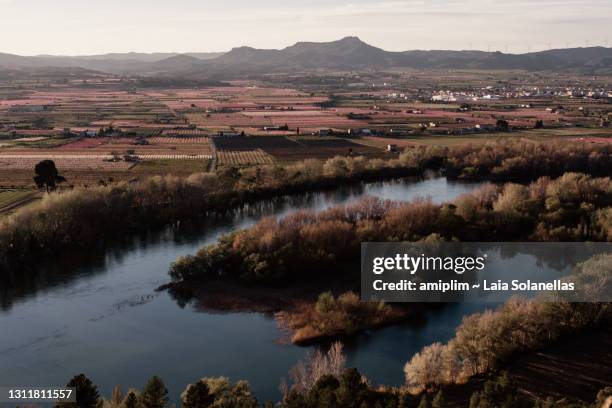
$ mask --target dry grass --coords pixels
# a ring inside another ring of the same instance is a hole
[[[34,190],[0,190],[0,216],[8,213],[13,211],[18,208],[31,202],[36,199],[39,195],[38,191]]]

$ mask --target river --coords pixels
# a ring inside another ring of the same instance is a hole
[[[281,334],[273,318],[255,313],[205,313],[190,304],[182,308],[165,292],[157,293],[154,289],[170,280],[167,274],[169,264],[179,256],[194,253],[201,245],[214,242],[221,234],[251,225],[263,216],[285,216],[299,209],[322,210],[329,207],[354,202],[367,195],[394,200],[406,200],[429,196],[435,202],[449,201],[476,188],[479,184],[450,182],[443,178],[431,178],[423,180],[400,180],[342,187],[332,191],[308,193],[253,204],[195,226],[185,226],[148,237],[135,239],[133,243],[92,256],[73,256],[53,268],[53,275],[46,272],[47,267],[24,288],[4,288],[0,312],[0,385],[44,386],[63,385],[74,375],[83,372],[97,384],[102,394],[108,397],[115,385],[141,388],[149,377],[156,374],[163,378],[175,403],[186,385],[204,376],[227,376],[232,380],[247,379],[260,400],[279,400],[278,382],[298,360],[305,357],[310,349],[280,343]],[[357,367],[375,383],[400,384],[403,379],[402,367],[416,351],[433,342],[449,340],[464,315],[484,309],[482,304],[468,303],[451,305],[425,316],[422,324],[397,326],[363,334],[346,345],[348,364]]]

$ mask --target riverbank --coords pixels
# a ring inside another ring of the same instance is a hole
[[[121,183],[46,195],[41,202],[20,210],[8,219],[0,223],[0,274],[15,273],[33,267],[45,259],[67,251],[87,249],[126,235],[163,228],[179,221],[206,217],[209,212],[222,211],[255,201],[278,196],[335,187],[340,184],[422,175],[428,169],[441,170],[451,178],[473,180],[532,180],[535,175],[558,176],[568,171],[578,171],[593,175],[608,175],[612,149],[606,145],[586,145],[578,143],[536,143],[512,140],[482,145],[447,148],[431,147],[417,147],[406,150],[398,159],[384,160],[359,157],[336,157],[325,162],[313,160],[287,166],[263,166],[241,169],[231,168],[215,173],[198,173],[185,178],[173,177],[154,177],[139,183]]]
[[[608,213],[612,200],[612,183],[610,178],[595,178],[582,174],[568,173],[557,179],[542,178],[526,186],[510,183],[500,186],[487,185],[450,203],[436,204],[422,199],[409,202],[392,202],[369,198],[350,206],[330,209],[321,213],[303,212],[279,220],[271,218],[264,219],[251,228],[222,236],[217,243],[203,247],[193,255],[178,258],[168,271],[173,281],[196,282],[211,277],[219,276],[247,283],[276,285],[298,279],[320,279],[322,275],[341,274],[345,269],[337,266],[360,260],[361,242],[392,242],[430,240],[436,241],[453,240],[468,242],[489,241],[494,237],[498,241],[606,241],[610,230]]]
[[[529,353],[504,369],[485,376],[474,377],[464,384],[445,386],[430,393],[410,394],[401,388],[372,385],[356,368],[347,368],[342,344],[334,343],[327,352],[318,352],[304,361],[299,361],[289,374],[290,383],[286,383],[281,401],[277,398],[263,402],[247,381],[222,377],[202,377],[203,373],[189,382],[178,385],[183,390],[176,402],[186,405],[199,395],[216,404],[231,406],[298,408],[318,408],[322,406],[331,406],[339,408],[364,407],[441,407],[445,408],[486,407],[511,407],[534,408],[546,407],[567,408],[606,408],[612,400],[612,366],[607,364],[612,356],[612,332],[608,327],[569,338],[536,352]],[[101,396],[93,381],[82,374],[68,381],[68,386],[77,386],[77,396],[89,395],[95,404],[111,408],[119,408],[136,403],[142,404],[152,392],[164,401],[158,407],[168,407],[168,390],[163,379],[158,376],[151,377],[142,390],[131,388],[124,396],[119,385],[114,386],[111,397]],[[582,344],[585,350],[576,350],[575,343]]]
[[[606,216],[612,202],[612,181],[608,178],[599,179],[579,174],[567,174],[556,180],[543,178],[529,185],[506,184],[500,187],[489,185],[449,203],[437,204],[422,200],[406,203],[397,203],[368,199],[349,207],[335,208],[319,213],[299,213],[280,220],[266,219],[248,229],[222,236],[216,244],[205,246],[195,254],[179,258],[169,269],[177,294],[204,286],[210,280],[221,279],[259,291],[266,287],[300,287],[301,282],[319,283],[319,294],[334,287],[327,282],[359,282],[358,276],[361,242],[434,240],[485,241],[494,235],[497,240],[556,241],[607,240],[610,229]],[[290,330],[292,342],[299,344],[353,335],[364,330],[380,328],[412,317],[405,307],[362,303],[330,294],[327,301],[296,301],[287,309],[279,308],[278,318],[282,326]],[[275,302],[271,296],[267,302]]]
[[[280,341],[302,346],[325,343],[337,340],[345,340],[365,331],[380,329],[394,324],[420,321],[424,312],[440,306],[423,304],[401,305],[389,305],[381,303],[363,303],[355,293],[360,289],[352,283],[357,281],[342,279],[337,275],[325,281],[311,280],[296,282],[292,285],[274,287],[258,285],[245,286],[230,280],[208,280],[197,285],[187,284],[181,282],[166,284],[159,287],[158,291],[168,291],[179,304],[186,304],[192,301],[196,310],[207,313],[260,313],[274,318],[284,334]]]
[[[510,363],[503,366],[499,370],[486,376],[473,377],[465,384],[443,386],[443,392],[449,408],[464,408],[469,405],[470,398],[474,392],[482,390],[486,381],[504,371],[519,393],[532,400],[545,400],[550,397],[555,401],[563,400],[567,402],[578,401],[588,405],[594,402],[600,390],[612,386],[612,367],[609,363],[612,359],[612,328],[602,327],[576,335],[567,337],[555,343],[520,356]]]
[[[195,252],[200,246],[217,241],[218,237],[231,231],[248,228],[265,216],[283,218],[303,210],[322,211],[328,208],[355,203],[365,196],[375,196],[391,200],[409,200],[430,195],[437,202],[450,201],[477,188],[479,183],[450,182],[443,177],[421,180],[401,180],[340,186],[333,190],[289,196],[252,204],[219,214],[213,214],[201,222],[184,222],[160,232],[136,237],[126,236],[124,241],[96,251],[78,251],[63,258],[39,264],[35,274],[25,275],[10,286],[1,284],[0,299],[7,302],[0,312],[0,325],[13,335],[0,338],[0,365],[8,368],[0,374],[0,382],[63,383],[76,373],[83,372],[83,361],[89,361],[87,373],[100,387],[100,391],[109,396],[116,384],[140,388],[151,374],[158,373],[170,381],[168,387],[173,401],[178,401],[178,395],[186,384],[205,375],[221,375],[249,381],[258,397],[275,401],[279,399],[278,382],[295,363],[319,346],[299,347],[279,342],[284,336],[272,314],[215,311],[201,308],[193,301],[182,308],[166,293],[155,293],[154,289],[168,281],[168,267],[177,257]],[[405,356],[436,340],[448,338],[436,329],[422,329],[426,325],[453,328],[460,317],[449,319],[435,315],[425,320],[423,315],[415,321],[365,333],[346,340],[346,357],[376,383],[399,385]],[[321,286],[314,289],[312,299],[329,288]],[[338,289],[337,294],[359,288],[349,285]],[[40,360],[38,351],[43,347],[50,358]],[[130,346],[136,344],[147,344],[146,348]],[[349,281],[359,284],[357,277]],[[102,358],[92,360],[91,354]]]
[[[567,280],[575,283],[575,293],[579,295],[588,294],[591,302],[571,302],[566,300],[562,292],[539,296],[531,300],[512,298],[495,310],[489,310],[464,317],[453,338],[444,344],[437,342],[425,347],[411,358],[404,368],[407,389],[413,393],[450,384],[461,384],[473,377],[481,375],[488,375],[527,353],[542,349],[563,340],[608,327],[612,319],[612,308],[610,303],[602,301],[612,288],[612,254],[606,253],[594,256],[576,266]]]

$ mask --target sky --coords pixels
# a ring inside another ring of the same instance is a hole
[[[612,0],[300,0],[171,0],[0,0],[0,52],[28,55],[46,54],[65,55],[85,55],[112,52],[190,52],[227,51],[233,47],[246,45],[258,48],[283,48],[299,41],[332,41],[347,36],[357,36],[367,43],[391,51],[418,49],[475,49],[518,53],[554,48],[612,45]]]

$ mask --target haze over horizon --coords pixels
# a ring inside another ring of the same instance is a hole
[[[446,49],[451,50],[474,49],[520,53],[553,48],[607,46],[612,30],[612,3],[607,0],[595,0],[586,5],[580,0],[429,0],[383,0],[374,2],[363,0],[295,0],[288,4],[279,0],[260,0],[255,8],[248,0],[236,0],[230,5],[207,1],[179,0],[173,2],[136,0],[128,2],[113,0],[93,4],[75,0],[0,0],[0,37],[11,39],[0,44],[0,52],[24,55],[87,55],[117,52],[223,52],[239,46],[251,46],[257,48],[283,48],[300,41],[332,41],[348,36],[357,36],[369,44],[391,51],[402,51],[416,49]]]

